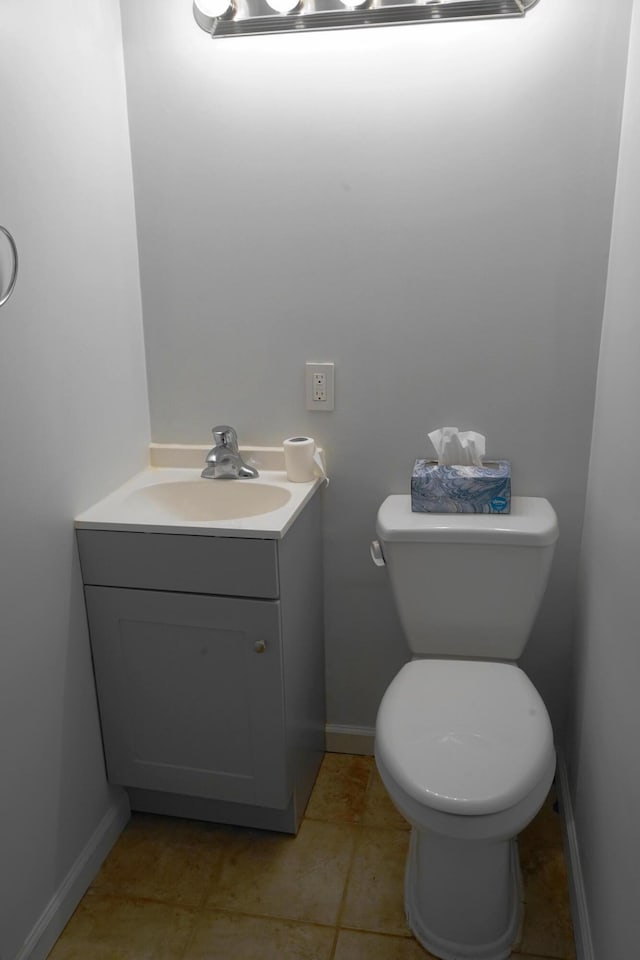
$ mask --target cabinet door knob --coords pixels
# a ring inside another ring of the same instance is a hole
[[[255,652],[260,653],[265,652],[266,646],[265,642],[262,640],[257,640],[254,644],[254,648]]]

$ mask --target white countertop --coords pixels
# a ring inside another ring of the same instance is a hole
[[[228,480],[213,480],[200,478],[208,448],[171,445],[152,445],[150,453],[151,465],[131,478],[123,485],[75,518],[75,526],[79,529],[180,534],[270,539],[281,539],[309,500],[324,482],[321,478],[305,483],[292,483],[287,480],[282,450],[277,448],[241,448],[244,459],[258,466],[258,479]],[[183,485],[197,483],[193,490],[200,494],[199,484],[207,485],[201,496],[215,498],[217,490],[221,496],[235,492],[223,490],[231,484],[277,487],[288,495],[287,503],[265,513],[215,520],[204,519],[186,520],[179,509],[173,510],[170,497],[145,496],[144,489],[163,484]],[[270,467],[282,465],[282,469],[262,469],[263,464]]]

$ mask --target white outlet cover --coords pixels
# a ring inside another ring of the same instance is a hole
[[[332,362],[305,362],[305,391],[306,409],[310,411],[319,412],[326,412],[334,410],[334,404],[335,364]],[[325,378],[326,388],[326,400],[314,400],[314,374],[323,374]]]

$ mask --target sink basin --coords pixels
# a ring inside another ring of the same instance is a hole
[[[259,516],[281,508],[290,500],[291,492],[281,486],[242,480],[209,480],[200,479],[157,483],[134,490],[122,500],[122,510],[125,515],[130,510],[132,515],[141,520],[151,521],[155,518],[170,519],[184,522],[219,521]]]
[[[261,448],[247,452],[247,456],[256,456],[260,471],[257,479],[225,480],[202,479],[200,475],[207,451],[205,447],[177,447],[171,451],[175,464],[152,464],[133,476],[121,486],[75,517],[75,524],[78,529],[181,534],[204,536],[281,539],[323,482],[319,479],[306,483],[289,483],[284,467],[284,455],[281,449]]]

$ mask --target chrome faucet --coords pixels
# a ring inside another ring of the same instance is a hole
[[[210,450],[206,458],[206,466],[201,475],[205,479],[235,479],[254,478],[258,477],[258,471],[244,462],[239,452],[237,434],[233,428],[227,425],[213,427],[214,447]]]

